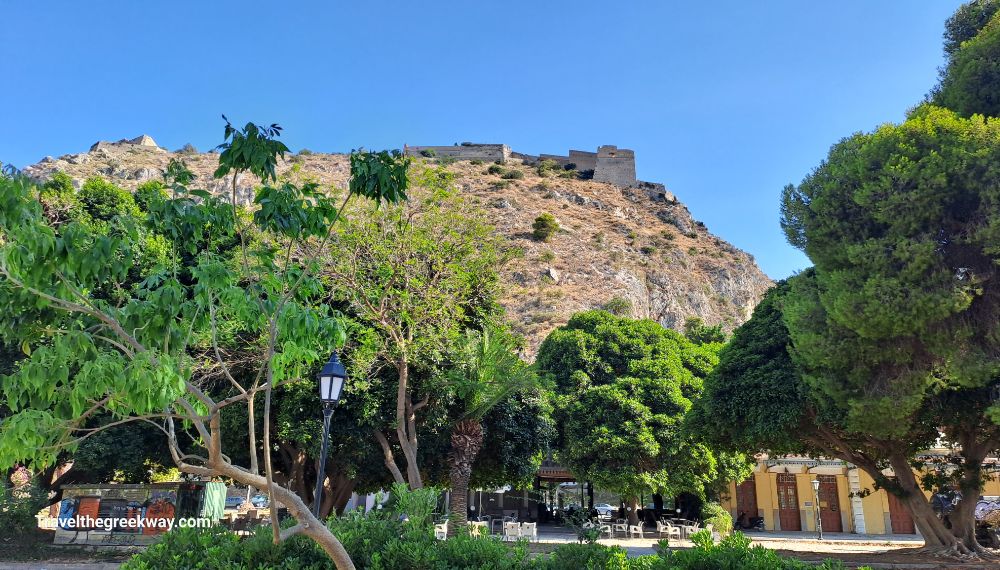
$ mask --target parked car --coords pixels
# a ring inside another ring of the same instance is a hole
[[[605,503],[594,504],[594,509],[598,511],[599,517],[603,519],[608,519],[613,518],[614,514],[617,512],[617,508]]]
[[[250,501],[252,506],[256,508],[266,508],[269,504],[267,495],[263,494],[257,494],[252,497]]]
[[[235,496],[231,497],[227,497],[225,501],[225,509],[238,509],[246,500],[242,497]]]

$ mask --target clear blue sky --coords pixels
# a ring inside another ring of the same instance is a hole
[[[933,86],[940,63],[943,22],[961,2],[842,0],[824,3],[803,1],[620,2],[474,2],[218,2],[42,1],[1,3],[0,161],[25,166],[48,156],[85,151],[95,141],[148,134],[171,150],[189,142],[204,150],[221,141],[223,112],[236,122],[280,122],[289,147],[341,152],[362,146],[375,149],[466,141],[507,143],[517,151],[558,153],[610,144],[636,150],[639,178],[665,183],[711,231],[753,254],[767,274],[779,279],[807,266],[809,260],[786,244],[778,226],[778,197],[783,184],[800,181],[841,137],[899,119]]]

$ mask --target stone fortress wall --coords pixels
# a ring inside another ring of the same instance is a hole
[[[505,163],[511,158],[511,150],[506,144],[477,144],[465,142],[459,145],[449,146],[404,146],[404,155],[417,157],[426,156],[453,158],[459,160],[477,160]]]
[[[653,184],[638,181],[636,175],[634,150],[620,149],[614,145],[601,145],[596,152],[592,152],[570,149],[566,155],[541,154],[537,156],[512,151],[507,145],[463,143],[455,146],[404,146],[404,154],[415,157],[428,156],[453,158],[460,160],[476,160],[506,162],[512,158],[521,160],[527,163],[535,163],[542,160],[551,160],[562,166],[572,165],[578,171],[593,171],[593,180],[612,184],[625,188],[645,186]]]

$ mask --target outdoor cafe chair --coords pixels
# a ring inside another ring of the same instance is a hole
[[[644,538],[643,533],[643,527],[642,523],[637,525],[628,525],[628,534],[630,538],[635,538],[637,534],[639,538]]]
[[[515,522],[503,522],[503,540],[515,540],[515,541],[521,537],[521,527],[519,523]]]
[[[470,536],[478,537],[489,535],[488,523],[484,521],[470,521],[469,524],[469,532]]]
[[[700,529],[700,522],[694,522],[683,526],[684,533],[686,537],[689,537]]]
[[[623,519],[618,519],[612,526],[612,532],[615,533],[620,532],[627,536],[628,534],[628,526],[627,522]]]
[[[526,523],[521,523],[520,528],[521,537],[526,537],[530,540],[537,542],[538,538],[537,527],[537,523]]]
[[[676,537],[678,540],[681,539],[681,529],[668,522],[657,522],[656,529],[661,538],[666,534],[666,538]]]
[[[435,538],[441,540],[446,540],[448,532],[447,528],[449,523],[446,520],[445,522],[434,525],[434,530]]]

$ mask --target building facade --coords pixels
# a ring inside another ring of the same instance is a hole
[[[751,476],[746,481],[730,483],[729,491],[722,501],[722,506],[732,514],[735,522],[743,514],[746,520],[756,517],[763,518],[765,530],[816,532],[816,499],[812,481],[819,479],[819,510],[824,532],[839,532],[863,534],[915,534],[916,530],[912,519],[898,498],[882,489],[876,490],[873,479],[865,472],[851,464],[838,460],[815,459],[806,457],[788,457],[772,458],[760,456]],[[983,497],[1000,497],[1000,478],[994,473],[984,486]],[[891,469],[886,474],[891,476]]]

